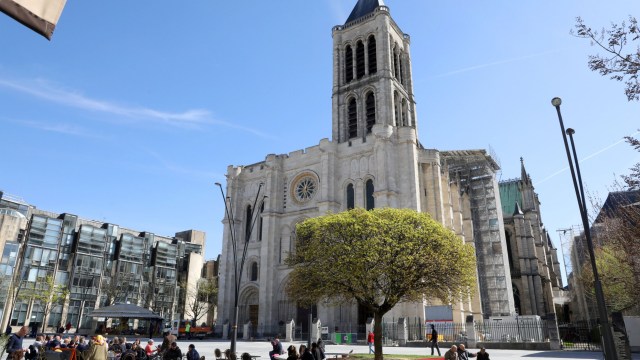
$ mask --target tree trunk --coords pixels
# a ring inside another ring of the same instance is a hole
[[[383,360],[382,337],[382,316],[385,314],[382,314],[378,311],[374,311],[374,342],[375,360]]]

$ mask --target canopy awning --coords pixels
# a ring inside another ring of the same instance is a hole
[[[130,304],[118,304],[110,306],[101,308],[93,310],[88,316],[93,317],[116,318],[123,318],[146,319],[163,319],[163,317],[145,308]]]

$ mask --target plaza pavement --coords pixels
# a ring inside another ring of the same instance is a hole
[[[597,352],[575,351],[534,351],[512,350],[496,350],[490,349],[489,351],[491,360],[503,360],[520,358],[531,360],[572,359],[603,359],[602,354]],[[230,341],[226,340],[194,340],[190,341],[184,340],[179,340],[178,345],[183,352],[187,352],[189,343],[193,343],[201,356],[205,356],[207,360],[215,360],[214,351],[217,347],[222,351],[230,347]],[[267,341],[245,341],[239,340],[237,343],[237,349],[238,354],[245,352],[259,356],[258,360],[269,360],[268,353],[271,349],[271,344]],[[430,355],[430,348],[410,347],[383,347],[383,354]],[[368,346],[364,345],[326,345],[326,352],[331,353],[348,353],[351,349],[355,353],[368,353]],[[291,342],[283,342],[283,348],[286,349],[291,344],[298,346],[306,342],[297,341]],[[633,359],[640,360],[640,354],[634,354]],[[479,349],[468,349],[474,353]],[[442,356],[447,349],[441,349]],[[156,339],[156,344],[162,339]]]

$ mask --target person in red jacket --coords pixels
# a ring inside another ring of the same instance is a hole
[[[370,330],[367,336],[367,342],[369,346],[369,354],[371,354],[375,353],[374,348],[374,333],[371,331]]]

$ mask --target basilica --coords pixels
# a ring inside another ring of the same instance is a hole
[[[238,292],[240,325],[250,323],[266,332],[285,322],[305,323],[310,313],[331,329],[363,325],[371,315],[356,305],[301,307],[288,299],[284,290],[290,270],[284,260],[295,248],[295,225],[308,218],[358,207],[369,209],[380,207],[408,208],[427,213],[457,234],[460,240],[474,245],[477,257],[477,288],[474,296],[451,304],[443,304],[425,294],[423,302],[399,304],[385,316],[385,321],[399,318],[420,319],[417,321],[449,321],[460,322],[497,316],[514,315],[516,311],[509,253],[497,174],[499,167],[494,158],[485,150],[442,151],[426,148],[419,140],[412,74],[411,39],[392,18],[389,8],[380,0],[359,0],[345,23],[333,28],[332,139],[320,139],[317,145],[285,154],[266,156],[263,161],[247,166],[228,166],[226,190],[233,212],[231,221],[225,216],[220,270],[218,324],[233,323],[235,291],[234,256],[242,257],[243,246],[233,247],[232,238],[242,245],[247,241],[246,258]],[[530,308],[535,305],[536,299],[522,303]],[[543,313],[544,304],[537,308]]]

